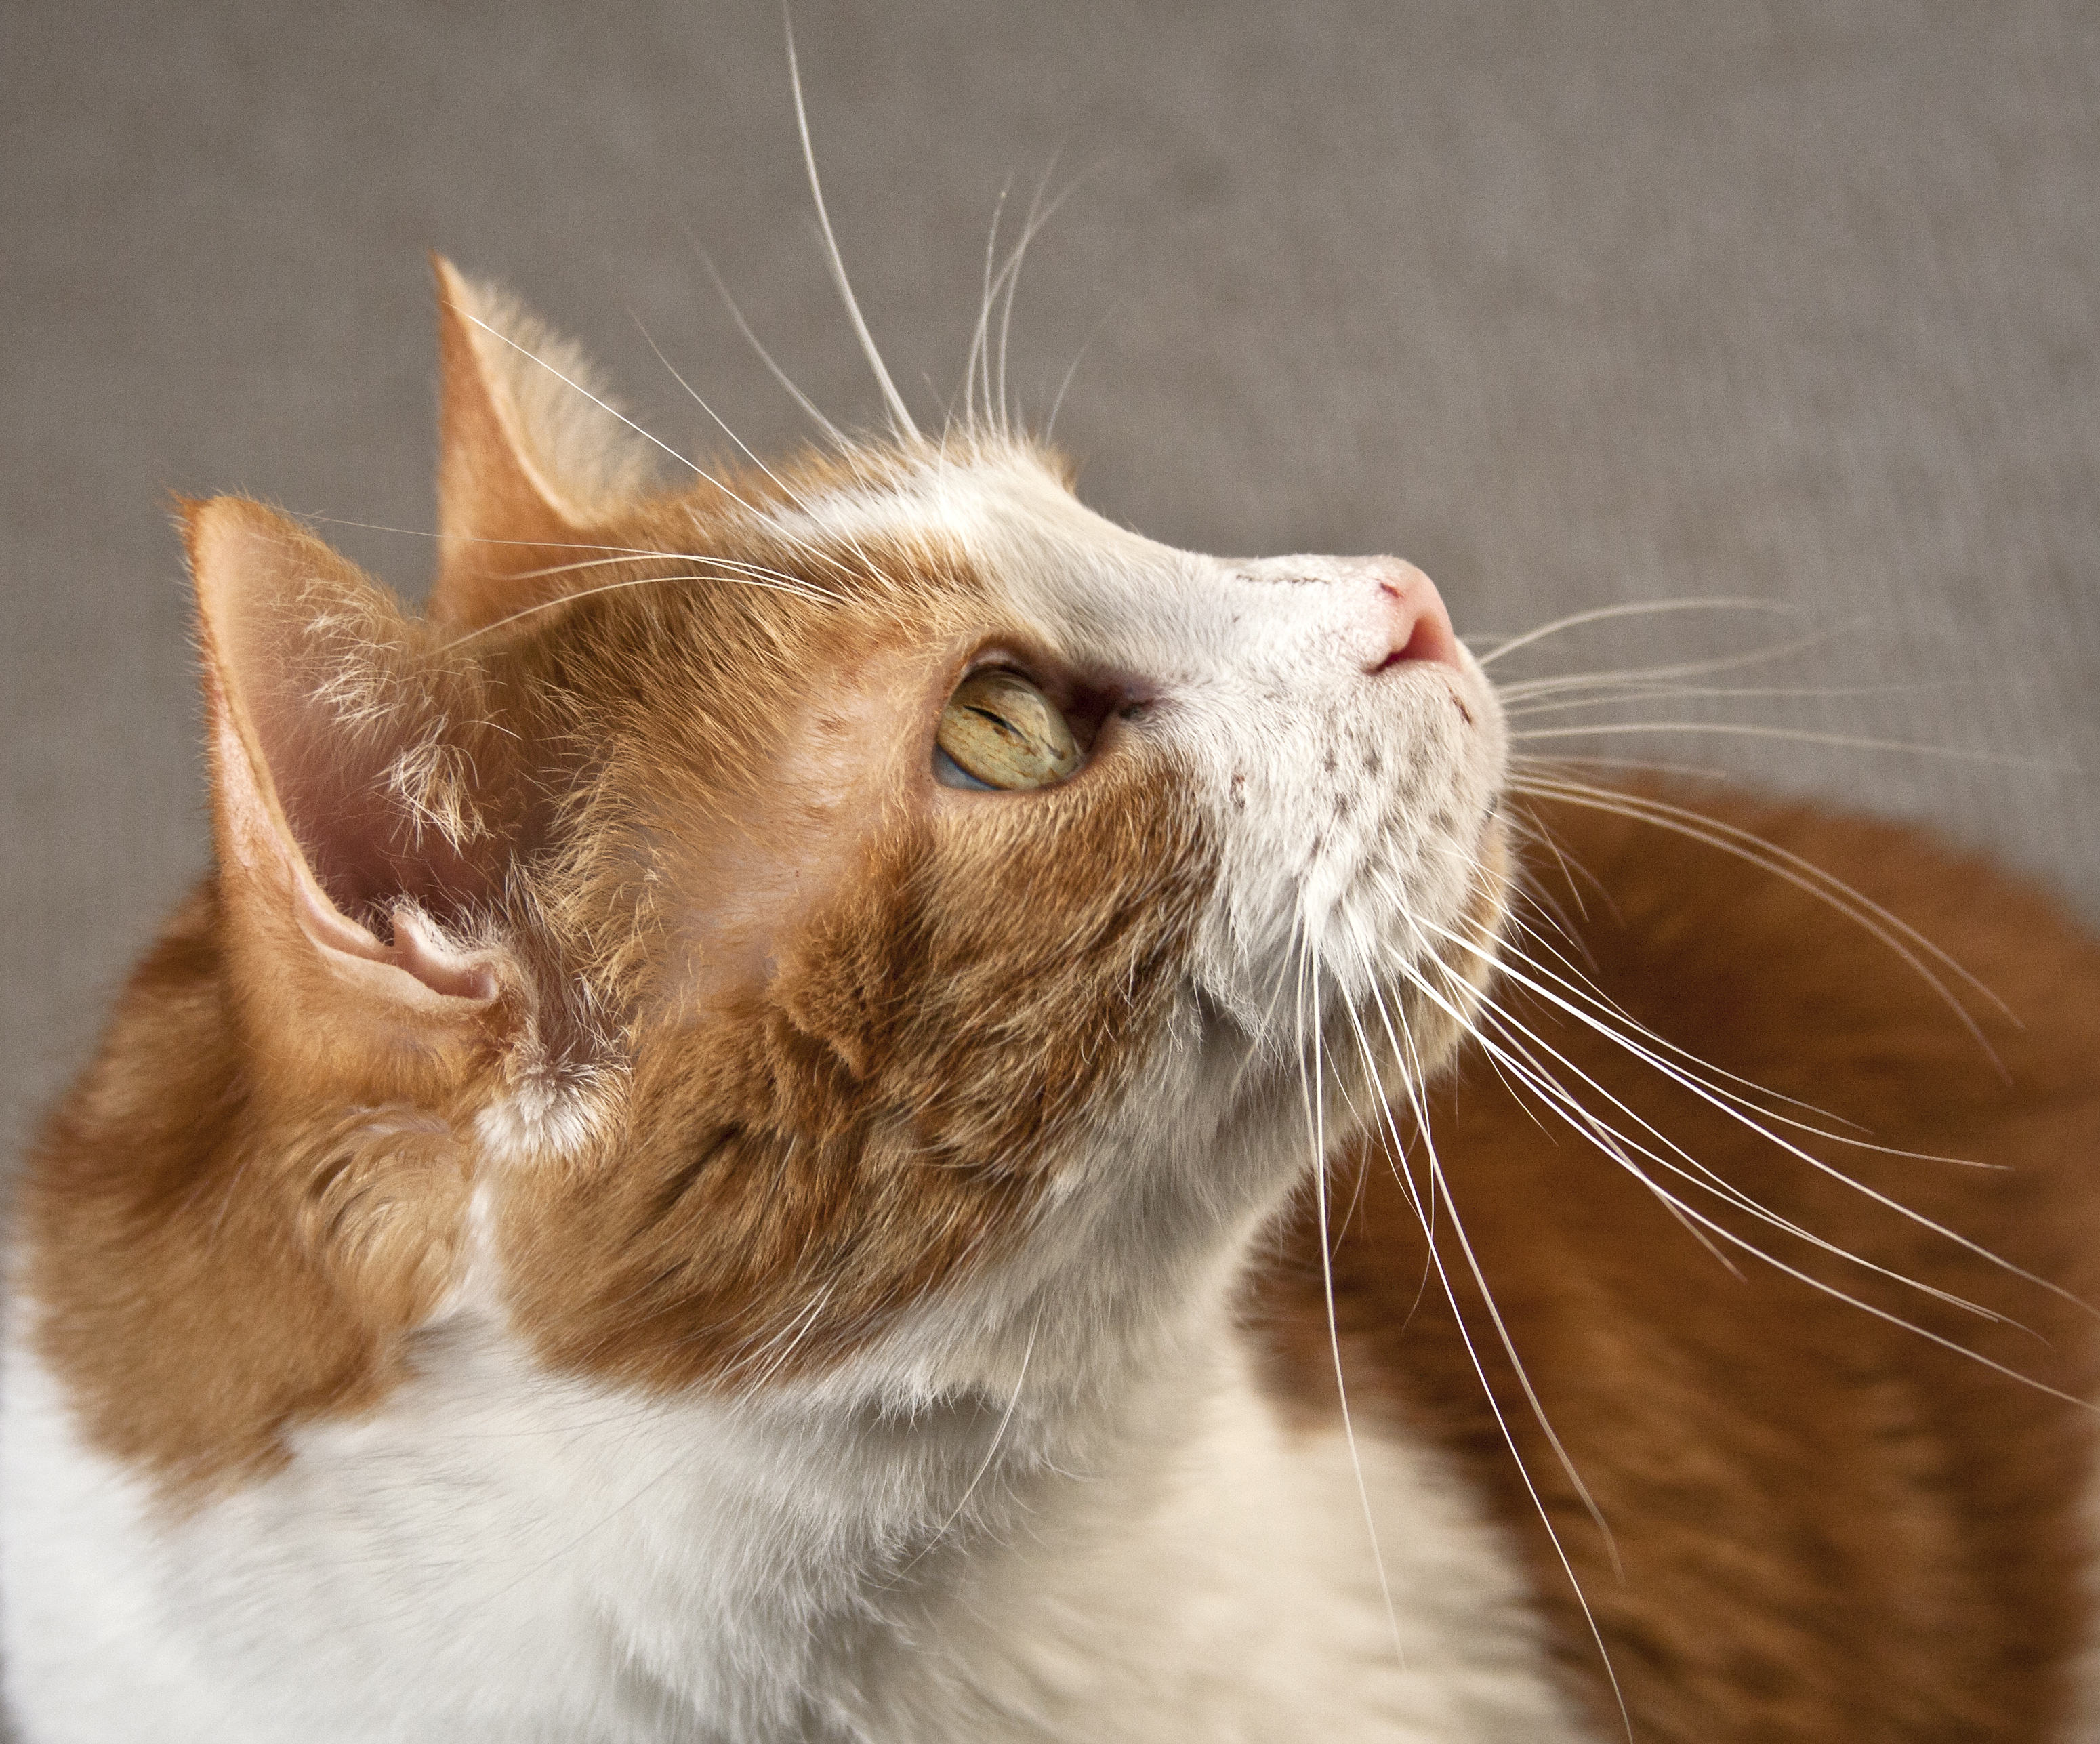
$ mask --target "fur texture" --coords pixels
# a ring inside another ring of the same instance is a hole
[[[2041,905],[1889,834],[1801,818],[1751,821],[1977,956],[2030,1017],[2001,1081],[1899,958],[1798,887],[1624,822],[1653,796],[1537,819],[1597,888],[1568,945],[1513,897],[1507,746],[1498,699],[1421,575],[1390,557],[1224,560],[1166,549],[1089,514],[1061,463],[990,422],[664,487],[580,361],[507,301],[439,264],[445,380],[439,581],[420,618],[274,511],[224,498],[186,510],[211,733],[218,865],[133,979],[97,1058],[46,1127],[25,1179],[0,1465],[8,1676],[33,1739],[1578,1738],[1664,1737],[2047,1735],[2082,1632],[2089,1316],[1815,1169],[1824,1153],[2036,1275],[2081,1291],[2096,1114],[2093,949]],[[1071,723],[1084,764],[1039,791],[976,792],[935,779],[935,725],[960,680],[988,665],[1023,673]],[[2004,1175],[1865,1152],[1811,1103],[1899,1149],[1972,1152]],[[1802,1251],[1739,1288],[1697,1240]],[[1706,1087],[1656,1091],[1654,1034],[1697,1050]],[[1710,1187],[1674,1223],[1616,1165]],[[1493,1070],[1541,1097],[1596,1148],[1557,1147]],[[1948,1292],[2021,1317],[2046,1344],[1953,1307]],[[1924,902],[1962,886],[1973,934]],[[1574,1475],[1619,1534],[1612,1564]]]

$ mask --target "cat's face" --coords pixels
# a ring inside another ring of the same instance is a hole
[[[468,1298],[501,1308],[553,1362],[657,1386],[812,1373],[887,1337],[942,1342],[929,1327],[1065,1315],[1101,1327],[1170,1320],[1172,1298],[1203,1290],[1318,1153],[1357,1133],[1445,1060],[1486,976],[1507,882],[1497,804],[1507,751],[1498,706],[1424,576],[1392,558],[1216,559],[1158,546],[1086,511],[1048,456],[1003,437],[884,447],[670,494],[637,491],[536,373],[549,341],[512,319],[508,350],[488,341],[505,311],[448,278],[445,566],[426,621],[390,619],[326,554],[232,504],[201,510],[192,540],[222,687],[222,852],[233,866],[271,859],[258,835],[288,835],[302,862],[234,905],[251,915],[250,1004],[296,1100],[415,1101],[455,1137],[468,1191],[429,1220],[443,1253],[416,1311]],[[285,1036],[340,1020],[279,956],[306,949],[354,958],[382,1008],[352,1064]],[[428,1024],[405,1076],[387,991]],[[289,888],[302,920],[269,923]]]

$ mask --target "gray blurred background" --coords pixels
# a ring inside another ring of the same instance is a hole
[[[1533,748],[1687,762],[1934,823],[2037,874],[2100,918],[2100,8],[2045,4],[1101,4],[796,2],[811,120],[840,241],[873,328],[923,416],[957,384],[999,190],[1085,178],[1033,251],[1020,293],[1011,373],[1038,418],[1092,333],[1057,425],[1098,508],[1161,538],[1221,552],[1397,550],[1436,575],[1469,636],[1614,603],[1754,594],[1801,609],[1798,619],[1703,613],[1617,619],[1507,662],[1529,676],[1731,653],[1821,628],[1830,641],[1724,683],[1873,694],[1667,701],[1618,713],[1950,746],[1955,757],[1725,734],[1538,742]],[[704,246],[772,350],[833,416],[869,421],[876,404],[810,236],[778,11],[770,0],[605,0],[603,4],[8,4],[0,18],[0,644],[6,769],[0,1115],[11,1138],[81,1058],[111,987],[206,857],[185,600],[167,493],[245,490],[316,517],[355,557],[412,593],[430,562],[434,402],[428,248],[501,278],[598,350],[650,428],[684,448],[716,438],[649,347],[651,338],[756,447],[792,442],[804,426],[722,314],[697,256]]]

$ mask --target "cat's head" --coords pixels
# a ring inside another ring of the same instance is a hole
[[[665,480],[571,351],[504,298],[439,267],[444,368],[439,573],[427,612],[411,616],[305,530],[252,503],[221,498],[188,513],[213,724],[222,914],[255,1093],[278,1125],[300,1225],[368,1311],[407,1326],[469,1306],[505,1315],[552,1364],[646,1386],[753,1384],[823,1372],[887,1339],[933,1385],[1001,1328],[1063,1327],[1070,1350],[1151,1323],[1221,1286],[1235,1255],[1317,1157],[1380,1120],[1446,1059],[1488,973],[1507,877],[1497,804],[1507,750],[1498,704],[1423,575],[1391,557],[1219,559],[1160,547],[1087,511],[1055,455],[984,428]]]

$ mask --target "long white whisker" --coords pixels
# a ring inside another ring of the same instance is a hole
[[[1623,770],[1683,777],[1696,782],[1740,789],[1746,784],[1740,773],[1714,765],[1690,764],[1629,757],[1555,752],[1549,756],[1538,752],[1511,758],[1512,766],[1519,770],[1547,769],[1565,771],[1590,769]]]
[[[1868,1130],[1856,1123],[1801,1099],[1789,1096],[1702,1059],[1643,1024],[1604,993],[1543,932],[1514,913],[1507,918],[1506,949],[1514,950],[1515,940],[1522,940],[1560,966],[1556,971],[1533,954],[1517,958],[1536,972],[1548,976],[1560,988],[1650,1044],[1751,1094],[1743,1102],[1769,1116],[1836,1142],[1893,1156],[1981,1169],[2000,1167],[1973,1160],[1877,1144],[1857,1135]],[[1791,1119],[1750,1099],[1754,1097],[1780,1103],[1853,1130],[1852,1134],[1839,1133]]]
[[[1040,1328],[1041,1312],[1039,1306],[1026,1345],[1013,1389],[984,1456],[960,1499],[923,1547],[896,1571],[887,1583],[893,1586],[938,1547],[960,1517],[992,1465],[1017,1407]]]
[[[1333,1255],[1330,1216],[1325,1103],[1326,1069],[1322,1050],[1323,1004],[1317,954],[1308,939],[1304,948],[1305,962],[1310,970],[1312,1059],[1309,1082],[1302,1075],[1312,1130],[1315,1198],[1330,1347],[1343,1426],[1395,1651],[1404,1667],[1405,1658],[1389,1580],[1386,1570],[1348,1401],[1334,1285]]]
[[[975,422],[977,413],[977,394],[981,383],[984,397],[984,422],[988,426],[991,421],[989,385],[988,331],[994,299],[994,273],[1000,220],[1011,187],[1011,176],[1001,186],[987,235],[979,314],[972,335],[962,396],[967,420]]]
[[[1089,348],[1114,315],[1119,312],[1127,302],[1127,299],[1119,299],[1096,323],[1080,346],[1065,372],[1055,396],[1043,429],[1043,440],[1047,443],[1051,440],[1058,414],[1067,393]]]
[[[1829,1253],[1990,1321],[2005,1319],[1965,1300],[1862,1258],[1762,1205],[1666,1136],[1504,1009],[1491,1014],[1501,1042],[1480,1035],[1482,1046],[1499,1055],[1543,1102],[1638,1179],[1683,1223],[1688,1217],[1706,1223],[1705,1217],[1659,1184],[1634,1159],[1638,1156],[1771,1228]],[[1582,1103],[1532,1052],[1536,1046],[1665,1147],[1661,1151],[1633,1138]],[[1693,1235],[1734,1275],[1740,1272],[1696,1229]]]
[[[474,544],[504,548],[593,552],[601,555],[571,562],[507,572],[511,579],[537,579],[633,561],[658,560],[721,564],[757,575],[768,575],[786,585],[812,587],[811,584],[788,572],[709,553],[539,539],[501,539],[482,535],[465,541]],[[437,532],[321,516],[310,517],[318,522],[435,540],[445,536]],[[853,571],[827,558],[849,575]]]
[[[1665,681],[1705,676],[1763,664],[1813,650],[1862,627],[1860,621],[1846,620],[1802,636],[1742,653],[1648,667],[1622,668],[1585,673],[1560,674],[1497,685],[1498,692],[1506,698],[1524,697],[1601,682]]]
[[[778,1327],[763,1341],[739,1352],[737,1361],[740,1368],[771,1353],[763,1368],[747,1380],[747,1391],[754,1396],[779,1374],[810,1332],[815,1327],[836,1287],[836,1278],[826,1282],[792,1319]]]
[[[1633,615],[1657,614],[1688,610],[1758,610],[1792,615],[1795,609],[1781,602],[1748,597],[1720,597],[1624,604],[1589,610],[1557,619],[1498,643],[1487,654],[1476,657],[1480,666],[1485,667],[1516,650],[1551,636],[1590,623]]]
[[[843,430],[823,413],[776,361],[753,331],[706,250],[694,244],[717,292],[744,340],[796,404],[839,450],[849,452],[853,445]]]
[[[1023,259],[1033,239],[1079,184],[1077,181],[1061,192],[1046,210],[1042,206],[1043,197],[1056,166],[1057,154],[1054,152],[1040,174],[1021,235],[1001,275],[1005,280],[999,322],[997,365],[997,426],[1003,434],[1011,434],[1012,422],[1007,387],[1007,365],[1011,321]]]
[[[799,597],[832,603],[834,597],[802,587],[792,587],[746,576],[697,573],[634,578],[565,593],[554,599],[540,601],[461,635],[443,645],[448,650],[541,612],[567,606],[584,599],[615,592],[671,583],[726,579]]]
[[[702,469],[693,461],[517,341],[460,305],[451,305],[462,317],[515,350],[695,473]]]
[[[1523,720],[1542,715],[1616,706],[1630,702],[1762,699],[1816,699],[1880,696],[1913,693],[1928,688],[1919,685],[1845,687],[1698,687],[1670,685],[1621,682],[1600,687],[1591,694],[1559,697],[1542,702],[1528,702],[1505,711],[1507,720]],[[1606,724],[1593,730],[1610,730]]]
[[[1492,1039],[1484,1032],[1480,1037],[1481,1050],[1520,1107],[1545,1131],[1544,1114],[1551,1113],[1579,1130],[1580,1134],[1641,1182],[1679,1224],[1730,1275],[1740,1281],[1744,1275],[1740,1267],[1698,1226],[1673,1193],[1657,1184],[1626,1153],[1622,1135],[1568,1094],[1537,1059],[1521,1035],[1510,1036],[1502,1027],[1502,1014],[1491,1006],[1483,1013],[1486,1021],[1495,1025],[1500,1039]],[[1705,1182],[1697,1181],[1643,1145],[1632,1147],[1664,1169],[1711,1191],[1726,1193]]]
[[[1845,1261],[1989,1320],[2000,1321],[2008,1318],[1840,1248],[1766,1208],[1694,1157],[1509,1012],[1489,1004],[1487,1009],[1498,1024],[1514,1028],[1688,1165],[1692,1174],[1665,1156],[1608,1127],[1617,1146],[1627,1145],[1668,1171],[1693,1182],[1756,1218]],[[1774,1144],[1841,1182],[2017,1276],[2052,1290],[2079,1306],[2078,1298],[1844,1174],[1738,1110],[1725,1105],[1725,1093],[1715,1092],[1703,1080],[1657,1055],[1530,980],[1505,956],[1499,959],[1503,975],[1533,991]],[[1573,1110],[1585,1123],[1596,1119],[1546,1072],[1535,1067],[1547,1088],[1541,1093],[1565,1116]],[[1401,970],[1418,989],[1460,1022],[1464,1015],[1432,988],[1417,969],[1403,962]],[[1409,923],[1419,931],[1425,928],[1494,962],[1497,956],[1449,930],[1426,923],[1410,912]],[[1665,1194],[1617,1147],[1606,1148],[1674,1208],[1683,1203]],[[1485,1046],[1493,1046],[1476,1025],[1475,1033]],[[1823,1137],[1839,1137],[1807,1127]],[[1758,1109],[1771,1119],[1783,1118]]]
[[[866,358],[877,380],[898,434],[919,442],[922,438],[880,355],[854,296],[826,208],[813,148],[792,24],[783,0],[783,13],[795,111],[809,183],[822,233],[827,266]]]
[[[765,566],[704,553],[611,547],[541,546],[538,548],[602,548],[607,554],[601,557],[510,572],[507,579],[519,580],[540,579],[642,561],[670,561],[714,566],[740,576],[767,579],[786,589],[803,591],[811,597],[836,601],[836,596],[799,576]],[[531,541],[503,541],[506,544],[537,544]]]
[[[1470,1246],[1456,1225],[1456,1209],[1445,1193],[1443,1199],[1454,1221],[1454,1226],[1502,1347],[1540,1428],[1606,1544],[1616,1573],[1620,1571],[1620,1560],[1611,1529],[1547,1416],[1485,1279],[1472,1262]],[[1410,1064],[1403,1076],[1404,1090],[1425,1148],[1432,1183],[1432,1203],[1441,1174],[1426,1107],[1423,1065],[1404,1011],[1394,1011],[1374,980],[1371,988],[1374,1002],[1390,1042]],[[1352,1010],[1352,1019],[1357,1023],[1357,1039],[1375,1076],[1375,1068],[1367,1040]],[[1383,1108],[1389,1135],[1397,1144],[1399,1137],[1388,1102]],[[1454,1318],[1460,1318],[1456,1297],[1450,1297]],[[1433,1240],[1433,1229],[1425,1223],[1425,1233]],[[1420,986],[1419,975],[1410,975]]]
[[[1595,724],[1525,730],[1511,733],[1512,740],[1524,742],[1623,733],[1683,733],[1758,738],[1825,745],[1843,748],[1901,752],[1991,766],[2057,773],[2068,773],[2068,766],[2049,760],[1882,738],[1752,724],[1677,720],[1599,723]]]
[[[1594,786],[1564,777],[1524,773],[1511,782],[1511,791],[1606,812],[1665,828],[1745,861],[1823,900],[1894,951],[1950,1006],[1988,1058],[2004,1070],[1972,1015],[1924,959],[1929,958],[1964,981],[2010,1019],[2010,1010],[1988,987],[1922,933],[1813,862],[1735,825],[1652,797]]]
[[[1403,1012],[1399,1015],[1405,1051],[1414,1069],[1402,1072],[1406,1092],[1424,1147],[1434,1202],[1440,1199],[1449,1215],[1451,1227],[1534,1416],[1577,1494],[1599,1530],[1616,1574],[1624,1575],[1612,1534],[1543,1411],[1476,1258],[1436,1155],[1423,1096],[1421,1063]],[[1590,1632],[1631,1744],[1631,1720],[1603,1632],[1493,1388],[1464,1315],[1429,1220],[1423,1220],[1429,1255],[1453,1313],[1453,1320],[1491,1411]],[[1391,1039],[1401,1045],[1390,1028],[1393,1015],[1379,996],[1377,1006]],[[1389,1103],[1385,1110],[1388,1130],[1397,1138]]]
[[[2100,1406],[2060,1390],[1959,1343],[1956,1341],[1854,1296],[1821,1280],[1749,1242],[1732,1231],[1679,1200],[1675,1203],[1688,1215],[1694,1218],[1718,1237],[1785,1274],[1836,1300],[1847,1304],[1889,1324],[1903,1329],[2001,1375],[2058,1399],[2077,1405],[2088,1411],[2100,1411]],[[2019,1323],[1975,1305],[1893,1272],[1811,1236],[1807,1239],[1855,1263],[1900,1282],[1907,1283],[1930,1296],[1957,1306],[1966,1307],[1988,1320],[2016,1325]],[[1434,1001],[1442,1003],[1440,997],[1418,972],[1403,964],[1403,971],[1422,992]],[[1936,1229],[1937,1226],[1896,1204],[1893,1208],[1929,1227]],[[1660,1189],[1635,1167],[1631,1172],[1652,1191],[1661,1192]],[[1621,1153],[1609,1146],[1599,1145],[1599,1148],[1624,1165],[1626,1160]],[[2014,1275],[2026,1277],[2032,1276],[2002,1261],[1996,1262]],[[1577,1130],[1590,1136],[1583,1125],[1578,1122],[1571,1122]],[[1608,1100],[1617,1101],[1586,1077]],[[1979,1249],[1984,1257],[1996,1259],[1988,1250]],[[1973,1245],[1954,1235],[1953,1240],[1964,1245]],[[1484,1045],[1493,1046],[1485,1037],[1480,1037]],[[2033,1279],[2048,1288],[2047,1280]],[[1631,1115],[1637,1122],[1640,1121],[1639,1115]],[[1565,1097],[1567,1093],[1560,1090],[1560,1096]],[[1554,1085],[1553,1089],[1558,1092],[1560,1087]],[[1671,1143],[1665,1138],[1662,1141],[1666,1144]],[[1502,1015],[1507,1021],[1507,1013]],[[1416,918],[1410,915],[1410,922]],[[2076,1297],[2068,1299],[2076,1301]]]
[[[738,447],[805,515],[813,513],[809,504],[745,443],[667,359],[644,328],[642,334],[667,370]],[[784,529],[726,484],[709,480],[777,533],[783,534],[796,548],[850,579],[855,570],[832,554]],[[846,544],[862,564],[862,575],[872,575],[877,572],[877,566],[854,535],[847,535]]]
[[[1462,935],[1410,914],[1410,923],[1498,964],[1503,975],[1667,1077],[1701,1100],[1815,1170],[2003,1271],[2098,1315],[2072,1293],[2017,1265],[1886,1193],[1860,1182],[1769,1126],[1757,1116],[1844,1143],[1844,1134],[1832,1134],[1761,1108],[1753,1113],[1741,1098],[1711,1084],[1556,992],[1533,966],[1511,953],[1489,953]],[[1826,1252],[1990,1320],[2008,1318],[1848,1252],[1758,1207],[1758,1214]],[[1719,1179],[1527,1028],[1524,1033],[1618,1108],[1711,1179]],[[1731,1186],[1728,1191],[1745,1209],[1754,1205]],[[1515,1022],[1505,1009],[1500,1015],[1505,1022]]]
[[[1723,1240],[1815,1291],[2045,1394],[2089,1411],[2100,1412],[2100,1405],[2062,1391],[1921,1325],[1846,1293],[1780,1259],[1678,1200],[1679,1208]],[[1630,1171],[1649,1191],[1659,1193],[1662,1191],[1637,1169]],[[2018,1325],[1987,1310],[1974,1310],[1990,1320]],[[1624,1166],[1624,1158],[1607,1146],[1597,1147]],[[1935,1297],[1944,1297],[1945,1293],[1904,1279]],[[1581,1124],[1571,1122],[1585,1136],[1594,1138]],[[1868,1264],[1855,1256],[1846,1255],[1855,1263]]]
[[[796,507],[808,513],[810,505],[765,461],[753,451],[669,360],[636,315],[636,324],[660,363],[744,456]],[[791,535],[791,543],[804,553],[848,575],[851,571],[836,558],[801,539]],[[704,473],[702,476],[742,507],[756,516],[762,511],[724,482]]]

